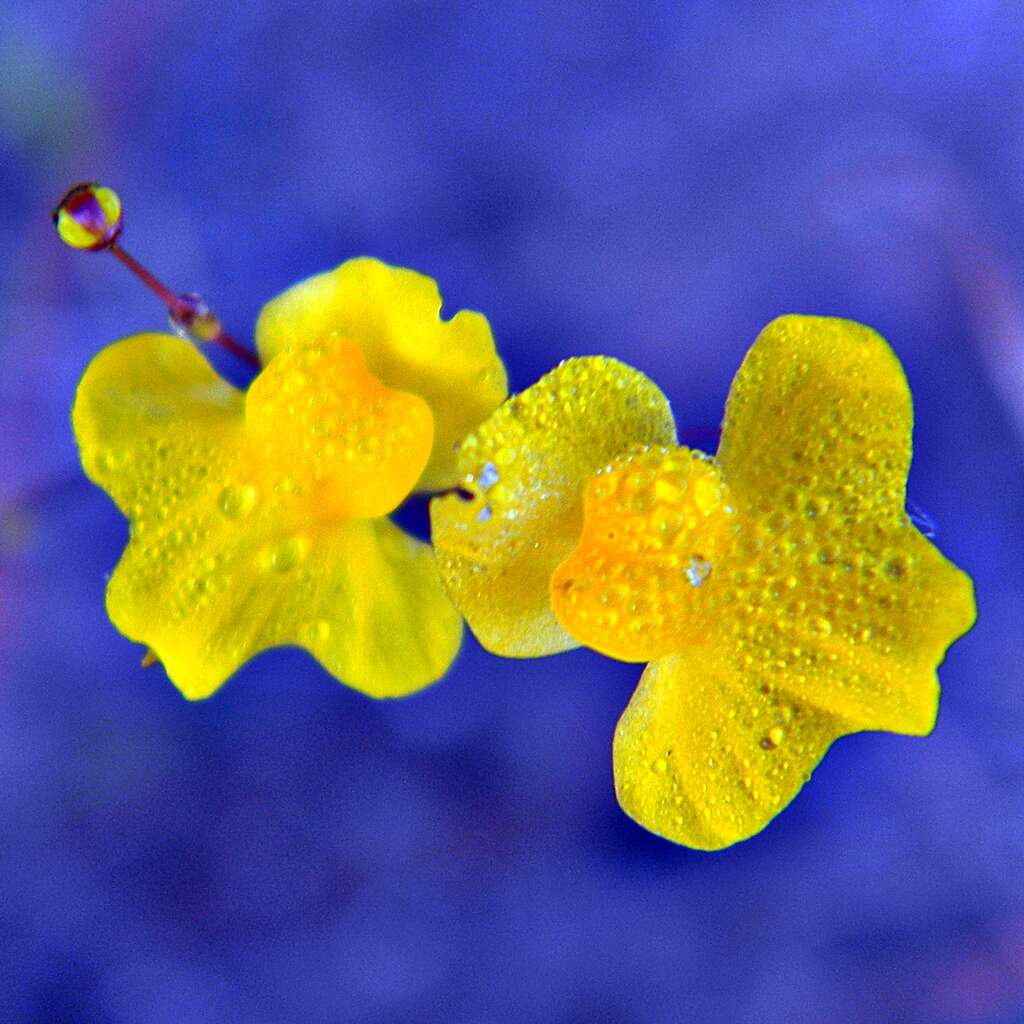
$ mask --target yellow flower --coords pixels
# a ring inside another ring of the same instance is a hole
[[[758,337],[733,383],[717,458],[665,444],[624,452],[590,479],[561,477],[562,493],[583,504],[583,536],[550,578],[550,601],[556,619],[567,635],[616,659],[651,662],[616,730],[613,752],[616,791],[623,809],[643,826],[676,842],[707,850],[725,847],[758,832],[794,797],[834,739],[866,728],[921,735],[933,728],[939,694],[935,671],[948,645],[970,628],[976,614],[970,580],[919,534],[904,512],[906,479],[911,453],[912,402],[900,364],[884,340],[865,326],[837,319],[790,316],[774,321]],[[463,604],[470,590],[457,578],[451,588],[472,626],[490,610]]]
[[[490,328],[483,314],[462,309],[448,321],[439,321],[441,298],[435,280],[408,269],[388,266],[376,260],[363,258],[348,261],[335,270],[308,278],[264,306],[256,325],[256,345],[265,364],[279,352],[331,333],[355,340],[362,349],[369,370],[389,386],[421,396],[431,408],[434,418],[434,445],[416,490],[437,491],[454,485],[457,480],[455,454],[457,445],[507,397],[507,380],[504,366],[496,354]]]
[[[441,298],[431,278],[362,258],[293,287],[263,308],[256,334],[265,366],[244,394],[220,378],[194,346],[170,335],[141,334],[110,345],[93,360],[80,383],[72,416],[85,472],[109,493],[131,522],[130,542],[107,588],[107,611],[120,632],[152,649],[186,698],[206,698],[247,659],[268,647],[298,643],[347,684],[374,697],[403,696],[441,677],[458,651],[462,619],[444,594],[432,552],[386,518],[414,489],[441,486],[454,480],[453,438],[472,418],[486,416],[505,396],[505,375],[484,316],[466,311],[441,322]]]

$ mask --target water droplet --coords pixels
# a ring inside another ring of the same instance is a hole
[[[825,637],[829,636],[832,632],[832,624],[829,619],[822,617],[814,618],[812,625],[815,633],[820,636]]]
[[[769,730],[768,737],[772,744],[776,747],[782,743],[786,735],[785,729],[781,725],[776,725]]]
[[[606,473],[602,468],[590,487],[593,497],[600,500],[608,498],[614,495],[616,491],[618,482],[615,476]]]
[[[247,484],[226,486],[218,496],[218,504],[222,512],[230,518],[238,518],[248,514],[252,509],[256,500],[256,492],[254,486]]]
[[[678,503],[684,496],[687,485],[687,480],[671,481],[659,477],[654,486],[654,494],[656,499],[661,502],[672,503]]]
[[[638,494],[647,490],[653,484],[655,477],[654,472],[648,468],[644,467],[636,470],[628,474],[624,481],[624,489],[628,492],[634,494]]]
[[[668,770],[668,762],[666,758],[658,758],[654,763],[652,767],[653,771],[658,774],[665,774]]]
[[[711,563],[699,555],[695,555],[691,557],[689,564],[685,570],[685,573],[689,582],[693,587],[697,587],[703,584],[710,574],[712,569]]]
[[[896,581],[901,580],[906,574],[908,565],[906,559],[897,556],[888,560],[884,567],[884,572],[891,580]]]
[[[111,471],[116,469],[121,463],[121,458],[118,453],[109,449],[100,452],[97,457],[97,465],[103,471]]]
[[[269,562],[271,568],[279,572],[288,572],[298,564],[304,557],[306,546],[302,538],[298,537],[288,537],[281,541],[271,552]]]
[[[481,490],[486,491],[492,487],[499,481],[500,477],[498,470],[493,462],[487,461],[482,468],[478,476],[478,482]]]
[[[714,511],[719,505],[721,498],[721,490],[718,484],[710,479],[701,477],[694,482],[693,499],[700,512],[707,515]]]
[[[505,446],[498,449],[495,455],[494,460],[498,467],[508,467],[515,461],[516,455],[515,449]]]
[[[309,623],[305,626],[304,630],[307,641],[311,643],[321,642],[327,640],[331,633],[331,625],[327,620],[320,619]]]
[[[179,337],[199,343],[213,341],[221,333],[221,323],[206,303],[199,295],[192,293],[184,293],[175,298],[176,305],[169,310],[169,323],[172,329]]]
[[[906,498],[906,510],[911,522],[923,536],[929,539],[933,539],[937,536],[938,530],[934,520],[923,509],[910,499]]]
[[[675,535],[684,524],[684,518],[681,513],[671,508],[659,507],[651,514],[650,523],[652,529],[662,537],[668,539]]]
[[[61,239],[72,248],[91,251],[97,251],[110,247],[116,240],[120,232],[122,223],[120,198],[113,190],[97,183],[81,183],[70,189],[61,199],[53,214],[53,222]]]
[[[828,500],[823,498],[812,498],[805,503],[804,511],[807,518],[814,519],[826,513],[829,506]]]

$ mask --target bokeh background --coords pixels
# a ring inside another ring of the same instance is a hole
[[[622,1024],[725,1022],[1011,1024],[1024,1018],[1024,12],[1016,1],[451,4],[421,2],[13,0],[0,14],[0,1018],[3,1022]],[[610,773],[610,736],[639,671],[582,652],[523,664],[485,656],[470,638],[448,679],[403,703],[374,703],[338,685],[296,650],[264,654],[207,702],[190,706],[105,620],[102,590],[127,534],[111,502],[81,478],[67,418],[75,383],[93,352],[118,336],[164,325],[162,309],[112,259],[62,249],[49,226],[49,208],[67,184],[85,177],[115,186],[126,204],[126,245],[180,290],[201,290],[236,333],[246,336],[262,303],[294,281],[363,252],[436,275],[450,311],[468,305],[489,315],[517,390],[570,354],[609,353],[644,369],[665,388],[685,429],[715,428],[731,376],[759,328],[782,311],[847,315],[879,328],[903,359],[916,397],[916,451],[909,493],[937,524],[939,546],[976,577],[980,622],[948,655],[939,725],[929,740],[868,733],[839,741],[795,803],[759,837],[717,855],[689,852],[645,833],[616,808]]]

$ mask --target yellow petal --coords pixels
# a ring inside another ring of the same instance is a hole
[[[551,602],[554,613],[565,630],[585,645],[621,660],[645,661],[663,657],[687,645],[704,642],[720,624],[727,582],[735,567],[737,522],[729,490],[710,457],[684,448],[647,449],[618,459],[587,483],[584,500],[584,526],[577,548],[551,575]]]
[[[256,343],[265,364],[285,349],[307,346],[334,334],[360,345],[370,371],[389,387],[419,395],[429,404],[435,423],[434,445],[430,460],[419,483],[419,490],[436,490],[455,484],[455,446],[497,407],[507,394],[506,370],[497,355],[486,317],[464,309],[445,322],[438,318],[442,302],[435,280],[409,269],[392,267],[373,259],[359,257],[293,286],[264,307],[256,324]]]
[[[675,428],[668,402],[655,385],[640,372],[606,357],[584,357],[567,361],[497,410],[460,448],[458,465],[463,488],[472,494],[472,501],[453,495],[431,502],[432,536],[443,579],[483,647],[507,657],[533,657],[570,649],[577,644],[556,622],[549,601],[550,574],[577,542],[582,524],[582,493],[585,480],[612,459],[636,445],[674,443]]]
[[[350,342],[336,341],[301,349],[288,350],[275,357],[251,385],[246,398],[248,456],[252,462],[251,473],[279,486],[290,480],[293,495],[314,507],[319,518],[362,518],[383,515],[395,509],[411,493],[429,457],[433,435],[433,419],[428,405],[418,396],[389,389],[368,372],[360,348]]]
[[[909,389],[900,363],[884,339],[865,325],[842,319],[791,315],[778,318],[763,330],[748,353],[730,388],[718,457],[725,477],[738,500],[751,512],[784,512],[812,518],[820,505],[854,525],[868,517],[893,523],[903,514],[906,478],[911,456],[912,405]]]
[[[171,335],[141,334],[104,348],[91,362],[77,389],[72,419],[84,469],[91,480],[107,491],[127,516],[166,520],[180,499],[176,491],[197,486],[203,479],[222,476],[242,436],[244,395],[220,378],[194,346]],[[194,478],[177,480],[167,486],[160,483],[170,467],[188,465]]]
[[[213,693],[238,667],[262,650],[283,645],[299,645],[312,653],[326,669],[348,685],[373,697],[399,697],[413,692],[442,677],[456,655],[461,639],[461,618],[444,593],[430,549],[384,519],[347,521],[286,534],[276,520],[253,511],[254,520],[243,533],[221,515],[196,516],[192,533],[176,543],[171,535],[146,544],[134,538],[110,581],[106,603],[111,620],[127,637],[150,646],[187,699],[201,699]]]
[[[913,528],[904,510],[906,477],[911,455],[912,401],[902,368],[887,342],[869,328],[847,320],[787,315],[768,325],[751,348],[731,388],[718,458],[745,527],[740,543],[739,578],[733,580],[730,599],[741,614],[732,616],[735,636],[745,635],[745,652],[757,662],[772,665],[782,685],[862,727],[918,734],[931,731],[939,694],[934,672],[947,647],[974,624],[975,612],[972,583]]]
[[[766,686],[752,686],[732,652],[715,645],[697,645],[648,666],[634,695],[617,726],[612,750],[617,797],[626,813],[644,827],[675,842],[700,849],[721,849],[757,833],[792,800],[835,738],[852,730],[829,714],[796,703]]]
[[[761,574],[742,573],[729,592],[738,612],[730,618],[729,639],[751,676],[789,694],[793,699],[826,710],[852,727],[924,736],[934,727],[940,692],[935,672],[950,644],[969,629],[975,617],[972,581],[944,557],[906,521],[890,530],[870,534],[827,530],[824,523],[808,534],[762,535],[748,549],[761,548],[751,562]]]
[[[131,541],[108,587],[108,611],[118,629],[154,650],[186,697],[207,697],[245,660],[269,646],[303,645],[349,685],[375,696],[396,696],[420,688],[441,675],[456,652],[462,632],[459,616],[444,594],[431,552],[386,521],[349,519],[392,508],[417,478],[429,451],[431,414],[421,399],[386,389],[367,373],[358,350],[340,342],[280,355],[255,381],[247,399],[221,381],[193,347],[174,337],[149,335],[114,344],[94,359],[79,386],[73,419],[87,473],[110,493],[131,519]]]

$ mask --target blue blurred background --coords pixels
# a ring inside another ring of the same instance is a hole
[[[1011,1024],[1024,1016],[1024,14],[1016,1],[500,5],[494,4],[13,0],[0,15],[0,1020],[7,1022],[246,1022],[637,1024],[774,1021]],[[76,379],[98,347],[124,334],[164,326],[162,309],[109,257],[77,255],[58,245],[47,216],[64,187],[86,177],[115,186],[126,204],[126,245],[177,288],[202,291],[234,332],[246,336],[262,303],[296,280],[363,252],[434,274],[452,311],[467,305],[489,315],[517,390],[569,354],[610,353],[644,369],[666,389],[685,429],[716,426],[731,376],[760,326],[784,311],[852,316],[881,330],[904,360],[917,403],[916,451],[909,492],[937,523],[939,546],[977,579],[980,623],[948,656],[939,726],[929,740],[870,734],[840,740],[796,802],[759,837],[718,855],[692,853],[644,833],[616,808],[610,773],[610,736],[639,671],[582,652],[524,664],[486,657],[470,639],[448,679],[404,703],[373,703],[335,683],[296,650],[262,655],[210,701],[190,706],[105,620],[102,591],[127,535],[121,516],[79,473],[67,418]]]

